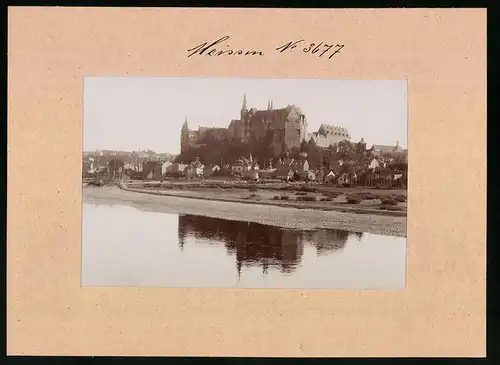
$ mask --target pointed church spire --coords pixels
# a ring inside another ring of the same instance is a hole
[[[243,103],[242,108],[242,110],[247,110],[247,104],[246,93],[244,93]]]
[[[267,110],[271,110],[271,100],[269,99],[268,101]]]
[[[270,105],[270,110],[273,110],[273,101],[271,98]]]
[[[185,122],[183,124],[183,128],[186,129],[188,128],[188,121],[186,116],[185,118]]]

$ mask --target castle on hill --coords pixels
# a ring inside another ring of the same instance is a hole
[[[267,109],[248,108],[245,93],[239,119],[232,119],[227,128],[217,128],[199,127],[198,131],[189,129],[187,117],[182,127],[180,142],[181,154],[189,149],[201,146],[209,141],[231,142],[236,140],[244,144],[260,143],[269,146],[279,153],[283,153],[295,147],[299,148],[302,142],[313,139],[319,147],[327,147],[345,139],[351,140],[346,128],[322,124],[316,133],[307,133],[307,120],[301,109],[295,105],[288,105],[284,108],[274,109],[272,99],[268,103]]]

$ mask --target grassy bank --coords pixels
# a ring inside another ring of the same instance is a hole
[[[155,195],[174,196],[195,199],[251,204],[272,205],[283,207],[329,211],[349,212],[363,214],[398,216],[406,216],[407,209],[406,198],[406,191],[396,190],[381,190],[358,188],[343,188],[320,185],[313,186],[301,184],[285,184],[281,183],[253,184],[220,182],[222,183],[206,182],[130,182],[125,184],[121,184],[121,188],[131,191]]]

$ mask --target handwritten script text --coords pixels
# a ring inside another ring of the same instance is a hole
[[[265,55],[264,51],[252,49],[251,47],[234,47],[229,44],[230,36],[224,36],[214,41],[201,43],[188,49],[188,57],[199,56],[263,56]],[[319,58],[332,59],[333,56],[338,55],[340,51],[344,48],[343,44],[326,43],[322,41],[318,43],[314,42],[310,43],[303,39],[294,41],[290,41],[277,47],[274,51],[276,51],[280,54],[301,51],[303,53],[315,55]]]
[[[245,50],[237,48],[230,48],[230,44],[222,44],[226,41],[229,40],[230,36],[224,36],[209,44],[206,42],[200,44],[192,48],[188,49],[188,57],[195,55],[218,56],[225,55],[229,56],[233,55],[254,56],[256,55],[263,56],[263,51]],[[222,46],[222,49],[216,47],[217,45]]]

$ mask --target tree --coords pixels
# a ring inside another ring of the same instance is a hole
[[[114,159],[109,160],[108,165],[111,171],[117,171],[119,168],[124,166],[124,163],[122,159],[112,158]]]
[[[290,151],[291,156],[295,157],[299,157],[298,156],[301,152],[305,152],[304,151],[300,151],[302,150],[298,147],[292,147],[292,149]]]
[[[408,166],[407,159],[406,161],[406,156],[402,154],[400,154],[395,156],[393,161],[392,162],[388,167],[393,170],[404,172],[407,172]]]
[[[405,171],[407,171],[408,165],[406,162],[402,162],[396,161],[389,165],[389,166],[391,169],[404,172]]]
[[[112,159],[108,161],[108,166],[111,178],[114,178],[117,173],[118,173],[119,169],[124,167],[124,163],[122,159],[114,158],[112,158]]]
[[[340,159],[347,160],[353,160],[355,156],[355,149],[351,142],[347,140],[344,140],[337,143],[337,152]]]
[[[315,150],[317,149],[317,145],[314,139],[315,138],[311,138],[307,144],[308,151],[304,151],[309,153],[310,151]]]
[[[360,141],[360,142],[357,143],[356,148],[356,154],[359,156],[364,156],[366,151],[366,143],[364,143]]]
[[[346,173],[353,174],[355,171],[355,162],[353,161],[348,161],[348,162],[343,164],[340,169],[341,174],[342,173]]]
[[[370,177],[371,171],[369,170],[365,171],[363,171],[357,174],[358,180],[359,183],[363,185],[368,185],[368,184]]]
[[[329,152],[328,150],[324,150],[322,154],[321,155],[321,168],[323,168],[328,169],[330,165],[330,160],[328,152]]]

